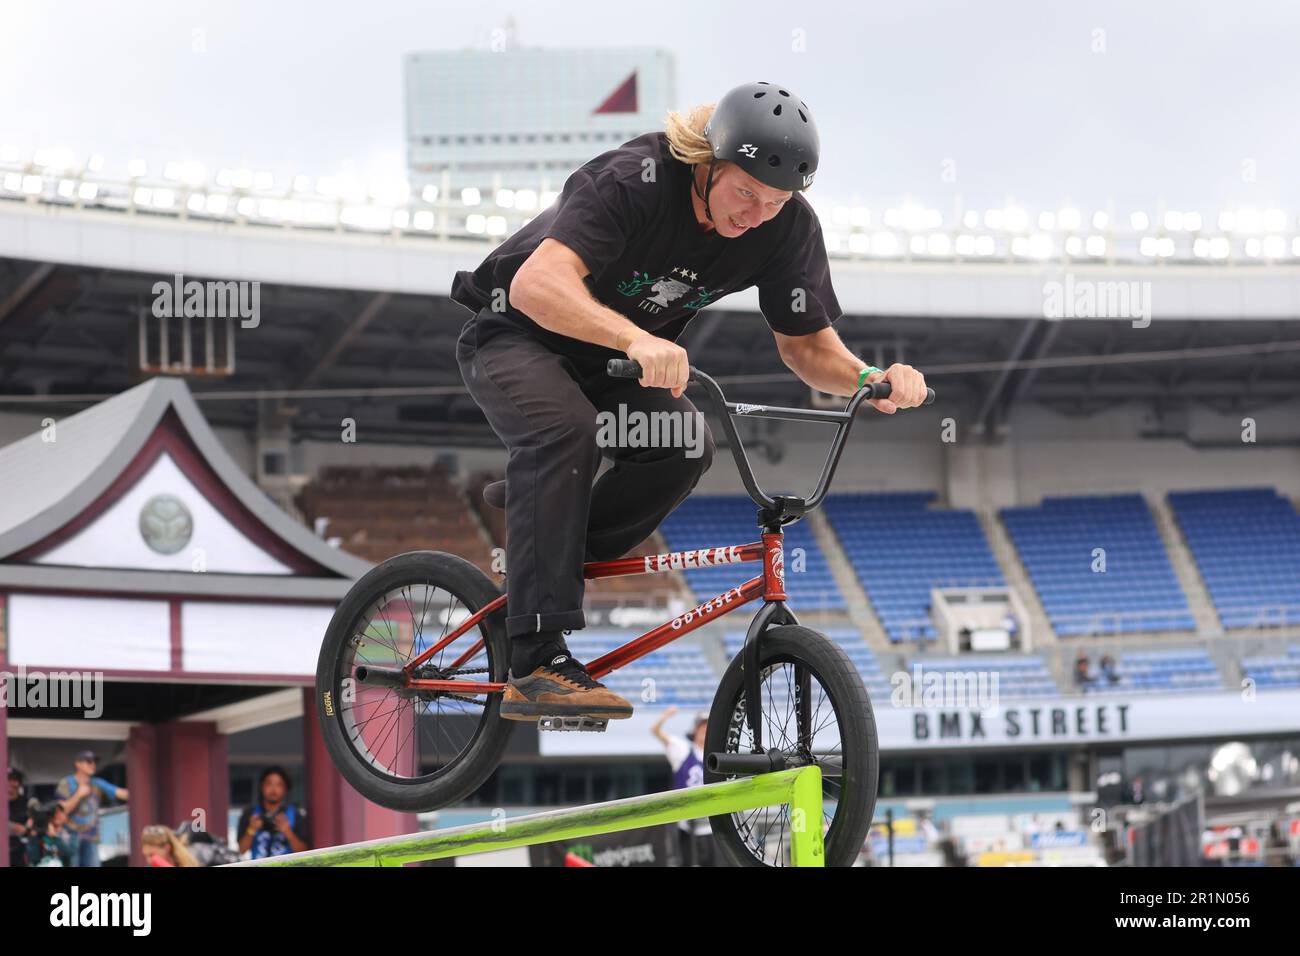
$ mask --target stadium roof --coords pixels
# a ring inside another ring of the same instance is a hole
[[[860,312],[848,305],[836,328],[852,351],[879,366],[900,360],[923,370],[947,409],[961,408],[963,426],[993,437],[1017,404],[1040,404],[1069,415],[1089,415],[1125,401],[1143,402],[1159,411],[1200,402],[1235,414],[1300,398],[1300,290],[1291,278],[1260,269],[1211,269],[1232,274],[1213,293],[1238,314],[1233,320],[1206,319],[1184,295],[1163,303],[1152,289],[1152,321],[1141,327],[1126,319],[1057,319],[1006,312],[953,316],[929,293],[936,288],[923,277],[939,267],[912,264],[912,277],[888,292],[899,307]],[[284,414],[294,437],[337,441],[342,419],[356,419],[359,441],[499,447],[480,411],[464,389],[453,348],[469,313],[442,295],[404,292],[382,285],[363,290],[264,281],[260,284],[261,322],[254,330],[235,327],[237,361],[232,374],[193,377],[194,397],[213,426],[254,430],[270,411]],[[0,409],[65,415],[68,408],[113,396],[141,381],[137,355],[141,316],[148,314],[158,273],[0,257]],[[767,336],[763,318],[732,297],[702,312],[681,337],[695,364],[721,380],[734,400],[805,406],[810,392],[783,366],[775,349],[754,345]],[[950,303],[960,297],[961,277],[949,267]],[[968,273],[989,269],[985,281],[996,283],[998,266],[966,265]],[[1034,281],[1041,292],[1044,274],[1027,271],[1017,282]],[[1277,306],[1255,312],[1262,294]]]
[[[0,203],[0,257],[147,274],[161,280],[175,274],[316,288],[446,297],[456,271],[476,267],[501,237],[462,238],[415,232],[293,228],[280,224],[217,221],[145,212],[134,213],[33,202]],[[1148,257],[1111,261],[1103,257],[1079,256],[1048,261],[1009,253],[992,258],[910,253],[904,232],[900,255],[883,259],[832,255],[832,268],[838,299],[847,314],[984,318],[1042,318],[1044,311],[1044,283],[1070,274],[1080,281],[1146,283],[1157,315],[1191,319],[1288,319],[1300,316],[1300,264],[1286,246],[1285,257],[1230,260]],[[730,311],[758,312],[758,295],[751,289],[718,300]]]

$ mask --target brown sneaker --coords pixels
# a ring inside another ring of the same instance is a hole
[[[585,668],[568,654],[559,654],[548,663],[540,666],[524,677],[511,677],[505,689],[500,713],[503,718],[514,720],[536,720],[542,717],[587,717],[597,719],[625,719],[631,716],[633,709],[629,702],[590,677]]]

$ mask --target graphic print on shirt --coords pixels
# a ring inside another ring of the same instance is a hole
[[[616,290],[626,297],[643,296],[637,307],[652,314],[660,312],[688,293],[695,292],[694,296],[683,304],[684,308],[694,310],[701,309],[720,293],[723,289],[709,289],[705,286],[690,285],[700,277],[697,272],[679,266],[674,268],[666,275],[655,276],[635,270],[631,279],[617,283]],[[647,287],[652,295],[643,295]]]

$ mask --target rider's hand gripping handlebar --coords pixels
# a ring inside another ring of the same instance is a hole
[[[627,359],[610,359],[607,364],[607,374],[613,378],[638,379],[642,377],[642,370],[638,361]],[[869,400],[888,398],[891,391],[890,383],[881,381],[862,386],[852,398],[857,399],[862,392],[868,393],[862,397]],[[704,379],[712,380],[692,366],[689,369],[689,382],[703,384]],[[927,386],[927,396],[922,405],[932,404],[935,399],[935,391]]]

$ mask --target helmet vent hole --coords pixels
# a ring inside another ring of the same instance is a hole
[[[798,110],[799,115],[802,121],[806,123],[807,121],[807,117],[803,111],[804,110]]]
[[[808,166],[808,162],[801,162],[797,168],[798,172],[802,174],[807,172]]]
[[[770,154],[767,161],[768,165],[775,168],[780,166],[781,161],[779,156],[775,154]]]
[[[783,90],[778,90],[779,94],[785,97],[789,97],[790,95],[787,91]]]
[[[782,109],[782,105],[778,103],[773,111],[773,116],[780,116]]]
[[[760,91],[753,94],[753,98],[757,99],[762,97],[766,95],[766,91]]]

